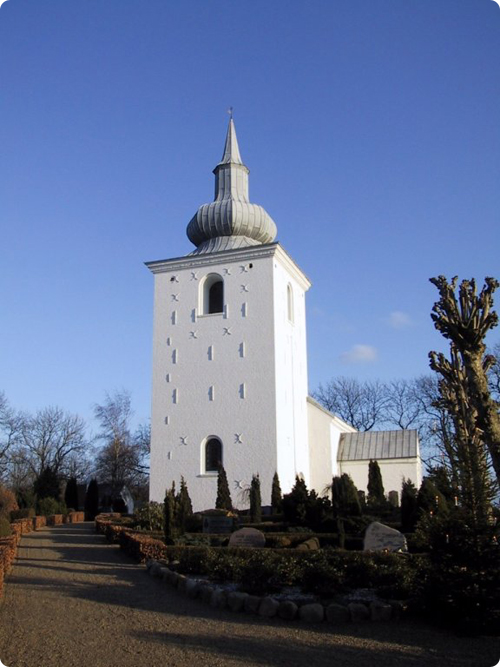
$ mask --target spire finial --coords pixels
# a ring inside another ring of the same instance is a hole
[[[233,107],[231,106],[227,109],[227,113],[229,114],[231,121],[233,118]]]

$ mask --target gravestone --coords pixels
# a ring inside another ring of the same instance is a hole
[[[231,517],[220,515],[203,515],[203,533],[214,534],[228,534],[232,532],[233,524],[233,517]]]
[[[396,552],[398,551],[407,552],[407,544],[405,536],[399,531],[378,522],[373,522],[367,528],[364,539],[364,551],[385,551]]]
[[[265,546],[265,535],[260,531],[253,528],[243,528],[236,531],[231,535],[229,542],[229,547],[240,547],[261,548]]]

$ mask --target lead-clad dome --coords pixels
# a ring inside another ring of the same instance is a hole
[[[230,118],[222,160],[213,171],[215,175],[215,198],[212,203],[202,205],[187,226],[187,236],[196,247],[192,254],[207,253],[273,242],[278,231],[273,220],[261,206],[248,202],[248,170],[241,160],[233,119]]]

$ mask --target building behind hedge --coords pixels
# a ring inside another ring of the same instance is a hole
[[[349,472],[360,490],[367,487],[369,458],[379,460],[386,491],[400,489],[403,476],[419,485],[422,471],[416,432],[380,432],[373,441],[321,407],[308,396],[305,295],[312,283],[276,239],[277,228],[273,220],[261,206],[251,203],[248,196],[248,170],[241,160],[234,124],[231,117],[221,161],[215,168],[215,200],[200,207],[188,225],[186,234],[196,249],[186,256],[146,263],[155,277],[150,498],[160,502],[171,483],[185,477],[195,510],[207,509],[215,505],[217,470],[221,462],[227,473],[235,504],[245,506],[245,492],[253,474],[260,474],[263,504],[270,503],[272,477],[277,470],[283,492],[289,492],[297,474],[304,478],[309,488],[322,492],[334,475]]]

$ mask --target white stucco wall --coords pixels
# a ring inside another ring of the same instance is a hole
[[[280,247],[274,258],[274,275],[273,279],[276,398],[277,449],[277,469],[283,494],[289,492],[294,484],[296,475],[300,474],[309,486],[310,480],[310,467],[308,441],[308,422],[306,402],[308,385],[307,372],[306,319],[305,293],[310,283]]]
[[[310,488],[314,489],[318,494],[322,494],[326,487],[331,485],[332,477],[339,474],[338,454],[340,435],[346,432],[355,432],[355,429],[330,413],[308,396],[307,403],[309,448],[310,462]]]
[[[283,305],[280,301],[282,286],[286,279],[287,256],[276,243],[247,249],[193,256],[147,264],[155,275],[150,499],[162,501],[166,489],[174,481],[179,485],[181,474],[186,480],[195,511],[214,507],[216,497],[216,473],[204,474],[202,448],[207,437],[216,436],[223,442],[223,458],[234,505],[241,507],[246,505],[240,492],[250,484],[252,474],[260,474],[263,505],[270,503],[272,475],[278,470],[284,491],[288,490],[286,481],[281,479],[281,470],[287,471],[291,460],[309,470],[303,461],[307,447],[307,421],[305,407],[307,368],[305,352],[305,310],[299,294],[297,301],[299,324],[295,333],[291,333],[283,321]],[[220,314],[200,315],[199,292],[201,282],[207,273],[218,273],[224,280],[224,312]],[[289,361],[294,350],[299,350],[297,366]],[[300,387],[291,400],[290,386],[299,383]],[[300,272],[293,266],[290,270],[298,275],[292,278],[299,284]],[[304,393],[302,410],[295,407]]]
[[[410,479],[419,489],[422,479],[421,462],[419,458],[396,458],[394,459],[378,459],[378,462],[386,495],[391,491],[397,491],[401,496],[401,491],[403,478]],[[359,461],[346,461],[340,462],[340,472],[349,474],[358,489],[367,492],[369,459]]]

